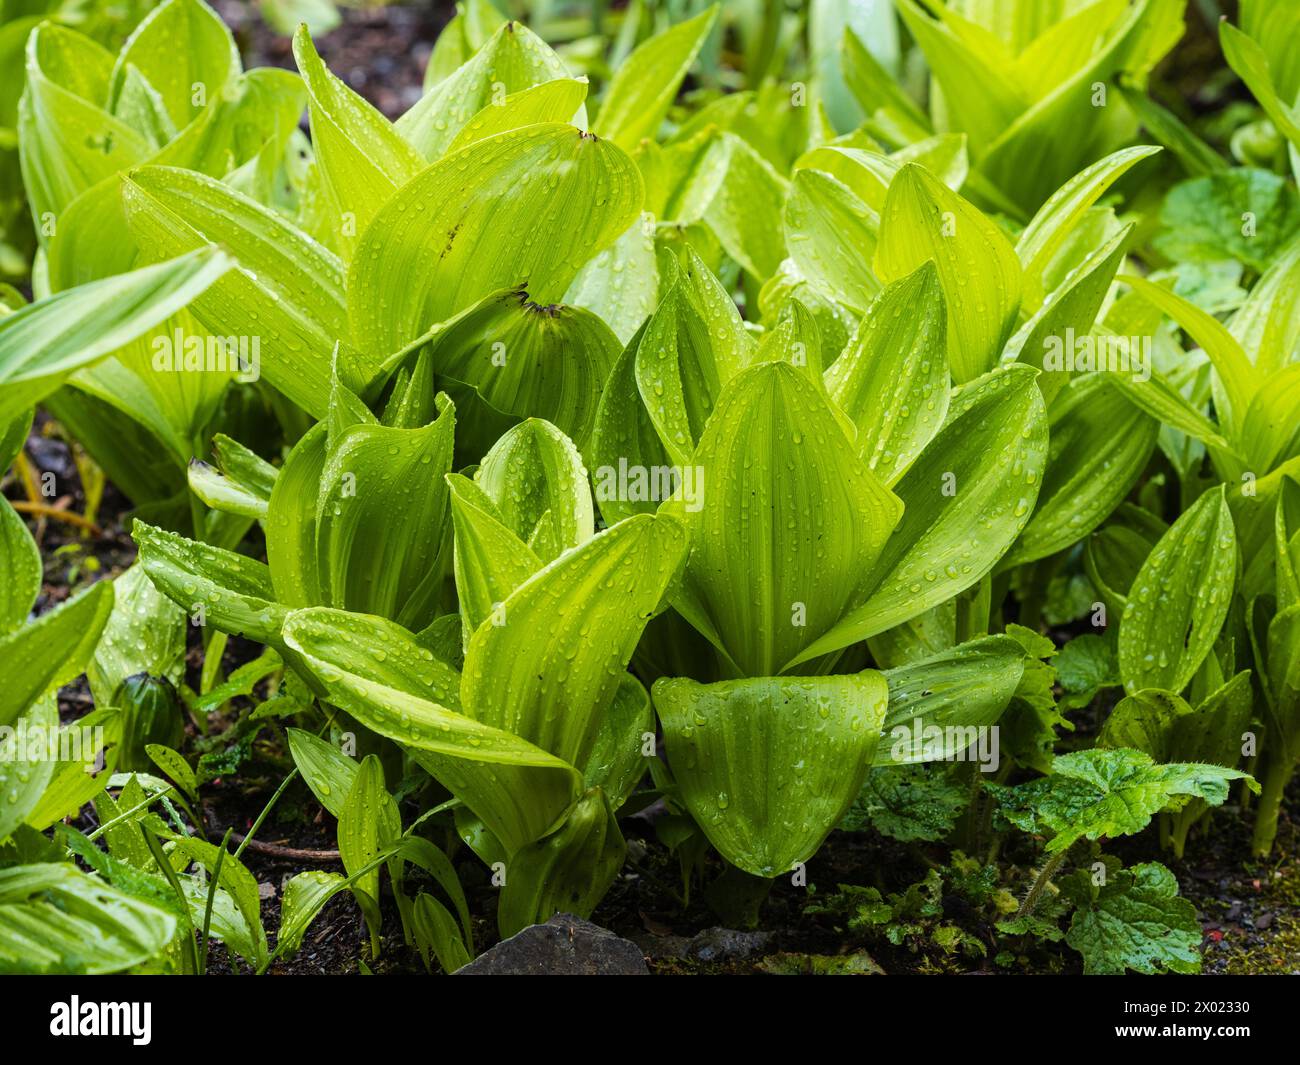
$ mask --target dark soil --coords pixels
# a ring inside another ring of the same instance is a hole
[[[368,8],[339,8],[342,20],[338,28],[313,40],[330,70],[392,120],[399,116],[420,99],[425,68],[436,36],[455,13],[454,4],[436,0],[419,3]],[[259,65],[295,69],[290,38],[275,33],[262,20],[255,5],[243,0],[215,0],[214,6],[236,37],[247,70]]]

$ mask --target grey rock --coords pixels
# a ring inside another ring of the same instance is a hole
[[[702,931],[692,938],[685,950],[685,957],[704,962],[718,962],[748,959],[767,952],[774,935],[769,932],[749,932],[717,927],[713,927]]]
[[[455,975],[650,975],[644,955],[637,945],[595,924],[570,914],[557,914],[544,924],[532,925],[487,951],[472,962],[458,970]]]

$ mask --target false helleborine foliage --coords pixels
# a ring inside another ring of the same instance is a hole
[[[1171,218],[1202,196],[1226,211],[1269,180],[1230,180],[1142,102],[1144,78],[1181,32],[1181,2],[896,4],[930,71],[929,109],[920,108],[850,28],[830,58],[866,122],[837,132],[829,96],[795,104],[762,86],[683,113],[674,101],[720,18],[713,7],[635,48],[596,100],[547,43],[482,3],[468,4],[437,44],[422,99],[392,123],[327,70],[304,26],[292,40],[298,71],[243,70],[230,33],[202,0],[166,0],[114,52],[64,25],[43,21],[26,36],[26,83],[15,119],[23,182],[39,242],[36,302],[0,318],[0,422],[15,453],[38,403],[65,423],[138,508],[130,595],[153,595],[147,610],[266,645],[259,678],[283,666],[293,680],[283,713],[321,707],[384,741],[442,788],[460,836],[500,877],[504,935],[560,910],[588,914],[616,879],[627,851],[616,815],[644,779],[735,868],[768,880],[800,868],[852,809],[870,772],[960,757],[1002,725],[1005,757],[1049,775],[1029,786],[989,789],[1013,820],[1065,850],[1077,840],[1137,831],[1159,813],[1176,841],[1227,792],[1257,690],[1265,702],[1273,805],[1299,754],[1296,374],[1298,242],[1278,240],[1226,323],[1134,251],[1147,234],[1120,204],[1157,147],[1133,143],[1137,120],[1215,173],[1170,194]],[[374,929],[379,865],[387,860],[406,922],[448,962],[470,949],[462,897],[405,899],[401,865],[445,870],[402,826],[377,760],[356,765],[304,731],[291,733],[296,765],[339,821],[347,879],[299,881],[290,943],[332,891],[351,886]],[[19,519],[9,508],[0,545],[19,581],[3,591],[0,645],[32,643],[59,625],[85,642],[0,696],[0,722],[49,714],[48,689],[84,665],[113,603],[94,591],[25,626],[40,574]],[[1068,698],[1121,686],[1125,695],[1094,750],[1054,761],[1053,643],[1036,632],[1065,572],[1086,583],[1097,628],[1060,655]],[[1297,129],[1248,11],[1245,32],[1224,26],[1225,49],[1284,137]],[[95,687],[175,670],[175,631],[147,664],[106,659]],[[240,881],[228,890],[254,964],[268,958]],[[1155,460],[1179,483],[1171,520],[1141,481]],[[1080,810],[1126,807],[1128,789],[1145,797],[1140,813],[1089,822]],[[1027,628],[1002,622],[1009,591]]]

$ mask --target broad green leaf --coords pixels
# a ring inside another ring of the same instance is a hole
[[[0,692],[0,725],[9,725],[43,694],[71,680],[83,671],[107,622],[113,606],[113,584],[108,581],[100,581],[39,618],[0,637],[0,661],[22,664],[22,669],[10,672],[8,682]]]
[[[1153,239],[1153,248],[1174,261],[1212,261],[1235,259],[1262,273],[1300,229],[1300,202],[1292,185],[1269,171],[1246,168],[1236,168],[1179,183],[1167,194],[1160,211],[1161,230]]]
[[[555,832],[520,849],[510,858],[509,871],[498,905],[498,926],[502,937],[511,936],[533,924],[543,923],[556,913],[570,913],[587,918],[608,891],[623,864],[627,848],[607,797],[598,789],[591,789],[579,798]]]
[[[760,282],[774,274],[787,253],[781,218],[789,186],[786,180],[745,141],[733,134],[723,132],[709,149],[709,155],[718,157],[704,160],[703,166],[725,169],[725,176],[714,187],[712,196],[699,213],[729,255]]]
[[[886,287],[868,310],[847,348],[825,373],[828,393],[856,425],[858,452],[885,483],[892,486],[937,433],[947,413],[949,400],[945,302],[937,271],[928,261],[909,275]]]
[[[490,293],[525,284],[533,301],[540,305],[559,301],[586,261],[615,242],[639,215],[643,187],[634,163],[618,148],[563,124],[541,124],[513,130],[473,144],[439,161],[401,188],[377,214],[360,239],[347,283],[352,325],[359,345],[375,352],[393,352]]]
[[[1148,754],[1129,749],[1106,750],[1098,748],[1055,757],[1051,775],[1014,788],[999,789],[999,801],[1016,824],[1037,824],[1055,833],[1046,848],[1050,853],[1065,850],[1077,840],[1135,834],[1144,828],[1157,813],[1166,809],[1179,809],[1195,797],[1213,806],[1222,804],[1227,799],[1229,782],[1246,774],[1219,766],[1188,763],[1157,765]]]
[[[446,154],[451,154],[475,142],[503,132],[534,124],[560,122],[577,124],[587,94],[588,84],[585,78],[578,79],[564,77],[551,80],[509,94],[499,101],[494,99],[465,124],[446,149]]]
[[[1119,663],[1126,690],[1131,693],[1146,688],[1161,688],[1177,693],[1186,686],[1211,649],[1227,616],[1237,569],[1237,548],[1232,518],[1222,487],[1208,491],[1168,529],[1152,550],[1134,580],[1119,631]]]
[[[578,794],[580,775],[572,765],[519,736],[430,700],[442,698],[455,676],[399,626],[381,619],[320,608],[292,612],[285,625],[285,640],[322,682],[330,699],[367,727],[404,745],[432,773],[479,816],[510,853],[550,831]]]
[[[663,499],[663,493],[654,490],[655,474],[662,472],[667,479],[673,460],[659,436],[658,431],[638,388],[636,362],[648,325],[648,321],[641,326],[617,361],[606,382],[598,407],[589,450],[589,457],[595,484],[595,496],[607,525],[638,513],[655,513]]]
[[[594,512],[588,478],[579,451],[569,437],[549,423],[533,417],[505,432],[484,458],[473,480],[495,507],[502,523],[544,562],[551,562],[565,551],[589,541],[594,532]]]
[[[373,366],[350,346],[342,264],[334,255],[271,210],[213,179],[177,168],[150,166],[133,171],[123,182],[123,196],[132,233],[150,255],[179,254],[214,242],[233,249],[237,267],[192,304],[193,315],[214,335],[257,337],[261,342],[261,374],[282,393],[316,416],[324,415],[329,394],[331,355],[337,348],[341,370],[360,380],[368,379]]]
[[[150,140],[105,110],[113,58],[103,47],[83,35],[52,22],[44,22],[28,38],[26,48],[26,86],[18,108],[18,134],[23,183],[41,241],[48,242],[51,224],[58,224],[64,211],[81,193],[123,169],[141,163],[154,153]]]
[[[113,609],[86,673],[97,706],[111,706],[122,682],[129,676],[144,673],[178,683],[182,678],[184,668],[186,612],[155,588],[142,565],[135,564],[114,580],[114,600]]]
[[[1099,886],[1088,871],[1081,871],[1068,878],[1063,889],[1076,900],[1076,907],[1065,942],[1084,956],[1084,975],[1120,975],[1129,970],[1142,974],[1169,972],[1189,974],[1201,972],[1200,946],[1203,930],[1193,902],[1178,896],[1178,881],[1168,869],[1157,863],[1142,863],[1108,876]]]
[[[502,103],[511,95],[555,79],[569,79],[570,75],[562,60],[548,45],[521,23],[512,21],[500,26],[483,45],[456,70],[432,88],[396,122],[396,131],[428,160],[433,161],[445,156],[456,137],[474,118],[488,108]],[[566,123],[575,116],[571,113],[562,120]],[[579,115],[580,124],[585,125],[585,115]]]
[[[1074,544],[1097,528],[1126,496],[1145,468],[1155,445],[1160,424],[1128,400],[1125,393],[1112,387],[1102,372],[1072,380],[1049,410],[1049,448],[1043,481],[1032,517],[1001,565],[1006,568],[1047,557]]]
[[[882,766],[950,760],[978,741],[982,731],[998,722],[1016,692],[1025,671],[1025,648],[1010,636],[996,635],[974,640],[921,660],[885,672],[889,690],[887,714],[882,725],[882,738],[874,753],[873,765]],[[942,731],[926,733],[933,726]]]
[[[43,831],[67,817],[74,816],[104,788],[113,775],[118,757],[117,743],[120,739],[120,715],[115,708],[99,708],[79,718],[72,724],[61,729],[57,741],[60,753],[70,755],[54,762],[52,776],[40,794],[39,801],[26,815],[26,823],[38,831]],[[96,765],[103,766],[98,772],[91,772]],[[96,735],[101,743],[95,744]]]
[[[115,96],[125,85],[127,71],[131,66],[158,94],[175,129],[185,128],[207,105],[208,100],[219,98],[240,68],[238,49],[230,32],[215,11],[200,0],[168,0],[148,13],[125,43],[115,65],[111,93]]]
[[[280,645],[280,631],[286,611],[276,600],[267,566],[248,557],[197,542],[146,524],[137,519],[131,532],[139,548],[140,562],[153,585],[188,613],[193,621],[210,624],[220,630],[272,645]]]
[[[868,595],[830,631],[801,654],[795,664],[874,635],[922,613],[970,587],[990,572],[1027,524],[1038,494],[1048,449],[1047,420],[1033,370],[1014,366],[992,373],[956,391],[944,427],[893,488],[904,506],[903,516],[873,569]]]
[[[90,283],[49,296],[0,319],[0,422],[9,420],[55,390],[72,372],[98,361],[148,331],[219,283],[233,263],[223,252],[205,248],[170,261]]]
[[[993,222],[917,164],[908,164],[901,169],[890,187],[881,219],[881,238],[874,257],[875,274],[886,283],[906,276],[929,259],[934,260],[942,284],[947,307],[949,364],[957,383],[967,382],[993,367],[1014,327],[1021,300],[1021,268],[1012,245]]]
[[[602,725],[602,716],[621,684],[622,673],[648,620],[654,614],[682,562],[686,547],[685,529],[673,519],[638,516],[623,521],[559,557],[515,590],[500,607],[503,624],[487,623],[475,631],[468,645],[461,693],[467,715],[517,735],[574,765],[585,765]]]
[[[506,22],[492,0],[464,0],[456,5],[456,13],[438,35],[425,73],[424,88],[427,92],[463,64],[487,42],[494,32]]]
[[[639,680],[629,675],[621,683],[608,709],[589,758],[583,767],[584,781],[588,788],[600,788],[608,798],[612,809],[617,811],[632,793],[637,783],[645,774],[649,757],[645,753],[647,738],[654,735],[655,718],[649,694]]]
[[[858,311],[864,311],[882,287],[873,270],[872,258],[877,249],[880,220],[877,213],[839,179],[817,169],[799,169],[793,175],[783,215],[786,242],[791,256],[800,272],[819,292]]]
[[[320,480],[325,466],[328,428],[322,421],[306,432],[288,455],[270,495],[266,524],[267,556],[276,599],[287,607],[294,608],[318,605],[323,602],[323,578],[317,561],[316,536]]]
[[[514,590],[543,566],[543,562],[514,531],[505,524],[497,507],[477,484],[458,474],[448,474],[452,519],[455,532],[454,570],[459,608],[464,620],[465,640],[486,621]]]
[[[390,121],[325,68],[305,26],[299,26],[294,36],[294,56],[308,89],[313,148],[325,192],[338,216],[339,245],[346,253],[379,209],[398,189],[427,166],[425,158],[394,129]]]
[[[172,940],[178,923],[173,915],[156,905],[136,898],[78,870],[71,862],[18,865],[0,871],[0,971],[93,974],[119,972],[158,956]]]
[[[428,355],[432,370],[441,377],[471,386],[494,410],[518,419],[536,417],[552,422],[575,441],[586,441],[594,421],[600,390],[621,351],[618,340],[603,321],[590,311],[561,304],[541,305],[531,302],[526,289],[512,289],[488,295],[474,306],[431,331],[429,340],[417,349]]]
[[[1082,369],[1080,355],[1088,355],[1090,346],[1094,369],[1139,373],[1144,367],[1137,362],[1143,351],[1134,349],[1142,338],[1109,338],[1105,341],[1092,337],[1097,317],[1104,304],[1124,255],[1131,227],[1125,227],[1094,250],[1047,299],[1043,305],[1008,344],[1006,355],[1045,371],[1038,382],[1049,405],[1071,377],[1071,370]],[[1145,370],[1151,369],[1148,349]]]
[[[39,699],[0,739],[0,792],[5,801],[0,806],[0,841],[7,840],[38,804],[53,774],[57,761],[57,743],[59,729],[57,697],[52,693]],[[41,742],[35,737],[47,737],[46,746],[39,750],[32,750]]]
[[[715,4],[695,17],[670,28],[641,44],[615,72],[592,128],[598,134],[611,138],[623,148],[631,150],[644,138],[654,139],[684,79],[717,18],[718,8]]]
[[[585,264],[571,283],[562,300],[565,304],[590,310],[605,322],[617,337],[621,345],[626,345],[655,308],[659,292],[659,278],[655,255],[654,216],[644,212],[618,239],[613,246],[599,253]]]
[[[41,587],[43,568],[39,549],[22,518],[7,501],[0,502],[0,568],[7,576],[0,590],[0,636],[12,632],[25,622],[34,606]]]
[[[437,419],[420,429],[401,429],[363,423],[352,425],[330,440],[320,481],[315,543],[323,604],[391,618],[413,629],[423,628],[437,616],[440,575],[437,564],[443,549],[448,517],[448,495],[443,477],[451,468],[455,413],[448,404]]]
[[[1118,151],[1096,162],[1068,180],[1045,202],[1022,232],[1016,244],[1016,252],[1023,266],[1028,287],[1039,285],[1050,262],[1087,212],[1115,181],[1140,161],[1155,154],[1160,149],[1149,146],[1136,146]]]
[[[702,685],[686,678],[662,679],[654,685],[654,701],[663,726],[669,758],[683,801],[710,841],[728,861],[754,876],[777,877],[812,857],[830,830],[838,824],[856,797],[880,735],[887,702],[887,682],[881,673],[869,671],[849,676],[765,678]]]
[[[735,308],[724,288],[694,251],[688,248],[680,269],[669,269],[670,285],[636,346],[635,378],[644,406],[666,450],[679,466],[686,466],[726,383],[753,358],[754,347]]]
[[[698,485],[692,499],[680,492],[671,505],[691,527],[691,550],[684,584],[674,605],[724,652],[745,676],[773,676],[792,663],[860,601],[859,592],[901,514],[900,502],[857,455],[827,398],[800,369],[781,361],[762,363],[739,373],[728,385],[706,427],[693,461]]]

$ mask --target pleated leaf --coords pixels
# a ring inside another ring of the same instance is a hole
[[[681,799],[710,841],[728,861],[756,877],[777,877],[810,858],[847,811],[860,788],[881,734],[889,690],[883,674],[868,671],[850,676],[763,678],[704,685],[685,678],[660,679],[652,692]]]
[[[1129,693],[1146,688],[1161,688],[1177,693],[1187,685],[1211,649],[1228,613],[1238,563],[1235,531],[1222,487],[1205,492],[1161,537],[1135,577],[1120,626],[1119,641],[1120,674]]]
[[[634,163],[617,147],[563,124],[540,124],[510,131],[475,143],[439,161],[402,187],[378,213],[363,233],[352,263],[347,289],[352,324],[358,344],[370,350],[389,354],[491,293],[524,284],[538,305],[558,302],[585,262],[615,241],[639,215],[643,185]]]

